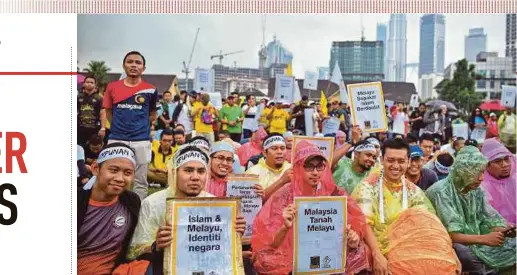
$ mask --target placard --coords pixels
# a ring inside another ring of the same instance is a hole
[[[389,107],[388,108],[388,109],[392,107],[393,105],[394,107],[394,101],[390,100],[385,100],[385,106]]]
[[[275,84],[275,92],[274,99],[275,101],[282,100],[287,103],[293,103],[294,83],[294,78],[295,77],[278,74],[276,75]]]
[[[330,134],[336,134],[339,129],[340,125],[341,122],[339,118],[335,117],[330,117],[330,118],[323,121],[322,129],[322,133],[323,135]]]
[[[353,125],[358,125],[364,133],[384,132],[388,130],[388,124],[386,115],[385,104],[381,82],[373,82],[369,83],[351,84],[347,86],[350,97],[350,107]]]
[[[221,94],[217,92],[210,92],[209,94],[208,92],[210,99],[210,103],[218,110],[219,110],[223,107]]]
[[[305,128],[306,136],[311,137],[314,135],[314,124],[313,120],[314,110],[313,108],[305,108],[304,110]]]
[[[164,274],[171,275],[196,274],[219,274],[244,275],[242,259],[242,246],[241,239],[235,229],[236,218],[240,211],[240,204],[238,199],[220,198],[169,198],[167,202],[166,220],[172,225],[172,241],[170,246],[164,250]]]
[[[486,137],[486,135],[487,129],[483,127],[484,128],[474,128],[471,133],[470,138],[471,139],[475,140],[479,143],[483,143]]]
[[[214,92],[213,87],[215,83],[214,74],[214,70],[210,69],[195,68],[195,72],[194,85],[194,90],[198,92],[205,92],[209,93]]]
[[[303,85],[303,89],[316,91],[317,90],[318,82],[318,73],[314,72],[307,71],[305,74]]]
[[[467,123],[459,123],[455,124],[452,124],[452,135],[455,137],[462,137],[466,140],[468,139],[469,135],[469,128]]]
[[[419,98],[418,94],[412,94],[411,96],[410,103],[410,107],[414,108],[418,108],[419,104]]]
[[[505,107],[513,108],[515,107],[516,97],[516,86],[512,86],[502,85],[501,104],[501,105]]]
[[[262,197],[256,194],[254,187],[255,184],[259,184],[259,178],[257,175],[243,174],[236,174],[228,177],[226,195],[230,198],[241,198],[241,212],[244,217],[246,221],[246,228],[245,232],[243,236],[243,242],[248,242],[251,238],[253,222],[256,216],[262,207]]]
[[[314,145],[318,147],[329,163],[329,166],[331,162],[332,164],[332,160],[334,149],[334,138],[332,137],[318,137],[298,136],[294,136],[293,141],[292,154],[292,158],[290,159],[294,160],[295,158],[296,147],[299,142],[303,140],[307,141]]]
[[[330,197],[295,197],[294,201],[297,215],[294,221],[293,227],[294,231],[294,260],[293,274],[322,274],[345,273],[346,253],[347,196],[332,196]]]

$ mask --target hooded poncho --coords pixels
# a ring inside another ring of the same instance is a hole
[[[456,158],[448,177],[436,183],[425,192],[436,208],[437,213],[443,224],[449,233],[460,233],[470,235],[484,235],[490,233],[492,228],[497,227],[505,227],[506,223],[499,213],[485,200],[485,192],[480,188],[469,191],[465,195],[463,192],[466,187],[476,184],[476,180],[486,167],[487,160],[476,147],[470,146],[466,146],[459,153]],[[474,254],[486,264],[492,268],[503,269],[515,265],[516,261],[516,245],[515,238],[511,239],[507,238],[503,246],[499,247],[492,247],[481,245],[469,245]]]

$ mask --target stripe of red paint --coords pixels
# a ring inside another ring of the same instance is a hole
[[[0,72],[0,75],[78,75],[78,73],[76,72]]]

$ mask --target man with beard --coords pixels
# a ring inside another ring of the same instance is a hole
[[[254,174],[259,176],[259,183],[265,190],[264,201],[268,199],[274,192],[290,181],[289,175],[292,174],[291,165],[285,160],[286,154],[286,142],[282,135],[278,134],[271,134],[263,142],[264,158],[261,158],[258,163],[247,170],[246,174]]]
[[[494,138],[485,140],[481,153],[488,159],[488,163],[481,186],[484,190],[486,194],[486,200],[505,218],[507,222],[515,224],[516,222],[516,158],[501,142]]]
[[[174,160],[170,162],[168,179],[169,181],[169,187],[161,191],[154,193],[145,199],[142,204],[137,226],[132,239],[128,254],[128,259],[132,260],[138,258],[143,258],[151,256],[153,260],[153,274],[163,274],[163,249],[170,246],[173,237],[171,224],[166,223],[166,199],[171,197],[182,198],[188,198],[215,197],[204,190],[208,175],[207,171],[209,159],[206,153],[197,147],[186,145],[179,148],[175,156]],[[245,229],[245,221],[242,216],[238,216],[236,220],[236,231],[242,236]]]
[[[423,168],[423,153],[421,149],[418,145],[410,145],[410,164],[407,171],[405,175],[407,179],[411,182],[415,184],[423,190],[427,190],[431,185],[438,181],[438,177],[435,172],[427,168]]]
[[[354,152],[354,156],[353,160],[347,157],[341,158],[342,154],[347,151],[350,146],[344,146],[337,151],[335,157],[340,159],[333,173],[334,180],[337,185],[345,189],[350,195],[356,186],[367,176],[370,170],[375,164],[377,155],[375,145],[365,141],[361,141],[355,145]]]

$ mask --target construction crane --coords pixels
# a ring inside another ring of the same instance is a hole
[[[197,40],[200,28],[197,28],[197,29],[194,42],[193,45],[190,55],[189,60],[187,65],[185,61],[183,61],[183,67],[182,72],[185,73],[185,90],[188,91],[188,76],[191,71],[190,72],[190,67],[192,59],[193,54],[195,49],[196,43],[197,45]]]
[[[264,14],[261,21],[262,25],[262,44],[259,53],[259,68],[262,76],[263,71],[267,57],[265,42],[265,38],[266,22],[266,14]]]
[[[223,54],[221,49],[220,54],[216,55],[212,55],[210,58],[211,60],[215,58],[219,58],[219,64],[222,65],[222,59],[227,56],[230,55],[231,55],[244,52],[244,51],[240,50],[242,51],[237,51]]]

